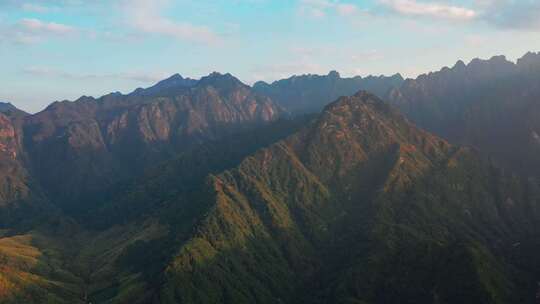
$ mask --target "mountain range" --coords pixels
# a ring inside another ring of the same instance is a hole
[[[387,99],[418,125],[455,143],[474,146],[495,159],[503,165],[526,174],[538,176],[540,168],[540,122],[538,118],[540,114],[538,99],[540,95],[539,79],[540,73],[540,53],[528,53],[514,63],[509,61],[503,56],[497,56],[487,60],[476,59],[465,65],[461,60],[451,68],[445,68],[438,72],[422,75],[415,79],[406,80],[400,88],[395,88],[389,95]]]
[[[173,77],[143,91],[139,90],[127,95],[109,94],[98,99],[83,97],[73,102],[66,101],[53,103],[43,111],[24,118],[22,137],[23,150],[29,167],[50,198],[62,205],[86,209],[81,200],[95,200],[95,196],[120,181],[141,173],[148,167],[201,142],[222,137],[248,127],[273,121],[283,115],[284,111],[267,97],[256,95],[251,89],[229,74],[225,75],[215,73],[201,79],[192,86],[186,86]]]
[[[114,93],[98,98],[82,97],[75,101],[55,102],[37,114],[28,114],[9,104],[0,104],[0,303],[357,303],[370,304],[383,303],[537,303],[540,277],[540,153],[539,97],[540,54],[529,53],[514,63],[500,57],[463,63],[412,79],[395,76],[341,78],[339,74],[295,76],[269,84],[259,82],[250,87],[229,74],[214,73],[197,80],[174,75],[148,88],[139,88],[128,94]]]
[[[261,81],[254,84],[253,89],[261,94],[271,97],[277,103],[294,114],[314,113],[318,113],[329,103],[342,96],[349,96],[361,90],[369,91],[379,96],[385,96],[390,90],[401,85],[403,78],[399,73],[392,76],[370,76],[363,78],[359,76],[348,78],[342,78],[339,73],[335,71],[331,71],[328,75],[307,75],[293,76],[289,78],[276,81],[270,84]]]

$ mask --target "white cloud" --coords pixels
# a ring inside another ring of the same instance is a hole
[[[11,9],[13,8],[36,13],[46,13],[52,11],[56,11],[67,8],[82,7],[89,7],[104,4],[108,1],[96,0],[30,0],[26,1],[20,0],[0,0],[0,8],[6,9]]]
[[[17,23],[9,25],[5,25],[0,24],[0,42],[10,42],[20,44],[31,44],[40,42],[52,37],[75,37],[81,32],[76,27],[54,22],[47,22],[32,18],[26,18],[18,21]]]
[[[420,2],[416,0],[379,0],[379,2],[399,14],[413,16],[422,16],[443,19],[466,20],[470,20],[475,18],[479,15],[475,10],[463,7],[444,4],[445,3],[430,3]]]
[[[18,26],[22,31],[29,33],[39,34],[43,34],[48,35],[48,34],[57,35],[68,35],[76,33],[77,29],[74,27],[63,24],[52,22],[44,22],[38,19],[25,18],[19,21]]]
[[[355,15],[358,11],[358,7],[352,4],[338,4],[336,7],[338,13],[343,16],[348,16]]]
[[[356,5],[349,3],[342,3],[337,0],[300,0],[300,13],[303,15],[315,18],[321,18],[327,16],[327,13],[334,12],[342,16],[351,16],[356,14],[361,11]]]
[[[480,11],[481,19],[494,26],[505,29],[519,30],[536,31],[540,31],[540,1],[534,0],[476,0],[475,3]]]
[[[170,2],[166,0],[126,0],[122,2],[122,10],[126,13],[127,23],[136,30],[148,34],[154,34],[166,36],[178,39],[211,45],[219,44],[221,39],[207,27],[194,25],[187,22],[178,22],[162,15],[162,10],[166,8]]]

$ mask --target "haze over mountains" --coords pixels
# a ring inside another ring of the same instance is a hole
[[[277,81],[270,84],[263,82],[258,82],[254,84],[253,89],[257,92],[269,96],[279,104],[293,113],[301,113],[318,112],[330,102],[342,96],[348,96],[357,92],[361,89],[369,91],[380,96],[385,96],[392,89],[401,85],[403,79],[401,75],[397,74],[389,77],[383,76],[370,76],[363,78],[359,76],[351,78],[341,78],[340,74],[336,71],[332,71],[327,75],[323,76],[317,75],[311,75],[293,76],[290,78]]]
[[[528,53],[514,64],[501,56],[463,63],[411,79],[394,76],[342,78],[339,74],[295,76],[269,84],[258,81],[252,88],[229,74],[213,73],[196,81],[176,74],[151,87],[137,89],[128,94],[114,93],[98,98],[82,97],[75,101],[55,102],[37,114],[28,114],[5,102],[0,104],[0,303],[467,303],[536,303],[540,270],[540,53]]]
[[[392,91],[388,97],[389,101],[396,105],[403,113],[420,126],[444,137],[455,143],[475,146],[511,168],[538,176],[540,168],[539,148],[540,114],[538,99],[540,95],[540,53],[528,53],[515,63],[509,62],[502,56],[497,56],[487,60],[476,59],[467,65],[460,61],[454,67],[421,76],[415,80],[408,80],[399,88]]]

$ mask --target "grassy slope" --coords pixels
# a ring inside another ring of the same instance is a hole
[[[30,232],[24,235],[8,236],[0,239],[0,279],[0,296],[4,303],[44,303],[45,298],[47,303],[82,303],[79,298],[81,282],[79,278],[66,269],[65,260],[61,255],[62,248],[59,248],[58,240],[52,239],[37,232]]]
[[[89,300],[99,303],[132,303],[133,296],[142,299],[148,291],[140,274],[131,272],[118,265],[118,261],[126,249],[134,244],[160,238],[167,234],[167,229],[151,219],[139,225],[116,226],[104,231],[96,232],[78,230],[70,235],[56,233],[46,229],[0,238],[0,287],[0,298],[7,303],[61,303],[84,303]]]

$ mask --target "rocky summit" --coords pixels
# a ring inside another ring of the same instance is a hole
[[[23,125],[24,149],[29,167],[54,200],[72,206],[82,206],[80,200],[94,200],[94,194],[102,192],[116,183],[142,172],[148,167],[204,141],[215,140],[245,128],[274,121],[284,114],[284,110],[267,97],[253,93],[251,89],[230,75],[222,75],[216,73],[202,79],[192,86],[187,86],[180,76],[174,76],[140,93],[126,95],[112,94],[99,98],[83,97],[73,102],[66,101],[54,103],[39,113],[25,117]]]

